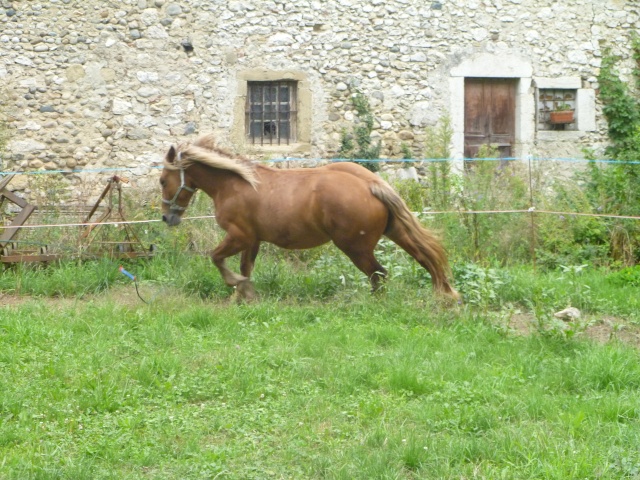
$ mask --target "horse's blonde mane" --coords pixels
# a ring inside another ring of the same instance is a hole
[[[177,146],[177,160],[172,163],[168,162],[165,157],[164,167],[170,170],[186,169],[195,163],[199,163],[214,168],[231,171],[237,174],[255,188],[259,182],[256,173],[256,167],[243,157],[235,156],[230,152],[216,145],[215,140],[212,134],[200,135],[192,144],[184,143]]]

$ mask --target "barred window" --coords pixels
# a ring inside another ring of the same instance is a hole
[[[247,83],[248,91],[245,109],[245,117],[246,135],[251,144],[260,145],[287,145],[296,141],[297,99],[297,81],[251,81]]]

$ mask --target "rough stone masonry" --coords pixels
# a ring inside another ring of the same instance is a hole
[[[640,27],[639,2],[629,0],[371,0],[181,0],[64,0],[18,1],[0,0],[0,102],[10,137],[0,169],[15,171],[115,167],[128,167],[141,181],[172,142],[183,141],[198,133],[214,131],[222,144],[263,158],[275,155],[232,144],[238,74],[247,68],[303,72],[307,78],[312,99],[309,147],[296,154],[324,159],[338,150],[341,132],[356,120],[349,97],[357,88],[369,98],[376,118],[374,136],[383,142],[385,156],[398,156],[403,141],[420,157],[426,126],[435,125],[451,108],[450,71],[469,59],[484,53],[498,59],[520,58],[527,64],[532,77],[578,77],[582,88],[597,89],[597,75],[604,46],[611,46],[622,59],[621,73],[628,78],[632,67],[629,36]],[[601,146],[606,140],[606,124],[595,101],[596,123],[592,130],[543,141],[524,139],[531,153],[579,155],[581,146]]]

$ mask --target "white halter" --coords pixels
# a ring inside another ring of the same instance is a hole
[[[177,200],[182,190],[185,190],[192,193],[195,193],[196,189],[189,187],[185,184],[185,177],[184,168],[180,167],[180,176],[181,184],[171,200],[168,200],[163,198],[162,202],[169,205],[170,210],[177,211],[184,211],[188,207],[183,207],[177,204]],[[182,152],[178,152],[178,163],[182,162],[181,161],[181,156]]]

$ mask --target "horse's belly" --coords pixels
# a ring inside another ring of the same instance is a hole
[[[261,236],[261,240],[275,245],[282,248],[289,249],[307,249],[317,247],[330,241],[330,237],[325,233],[310,227],[310,229],[282,229],[278,231],[273,231],[267,234]]]
[[[328,242],[331,239],[327,237],[316,237],[312,238],[276,239],[273,241],[267,240],[268,243],[272,243],[279,247],[287,249],[307,249],[317,247],[322,245]]]

